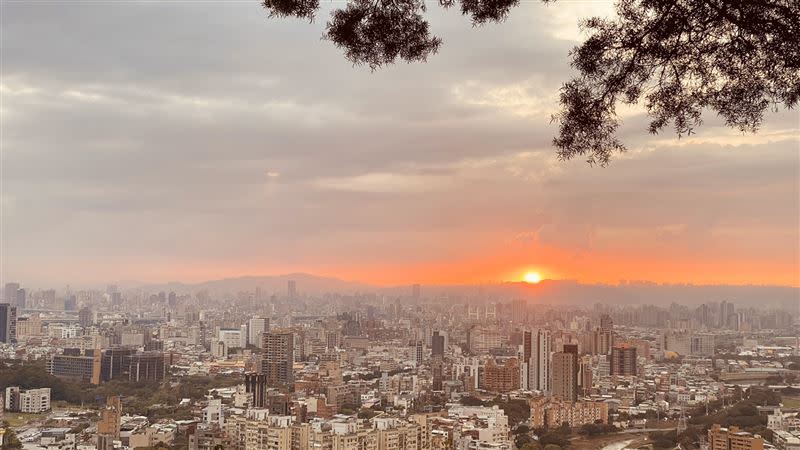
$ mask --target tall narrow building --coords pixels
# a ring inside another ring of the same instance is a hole
[[[88,306],[84,306],[79,310],[78,314],[79,322],[80,326],[86,328],[90,327],[93,323],[93,312]]]
[[[262,334],[269,331],[269,319],[262,317],[253,317],[247,321],[247,328],[246,343],[261,348],[263,344]]]
[[[520,369],[521,373],[521,388],[527,390],[532,390],[550,393],[551,389],[551,352],[552,340],[550,331],[545,329],[534,329],[523,331],[523,339]]]
[[[610,315],[606,314],[602,314],[600,318],[600,329],[604,331],[613,332],[613,321]]]
[[[0,303],[0,343],[4,343],[9,344],[16,343],[16,337],[17,309],[14,305],[7,303]]]
[[[434,331],[431,339],[432,357],[443,356],[445,351],[445,336],[442,332],[438,331]]]
[[[415,360],[418,367],[422,364],[424,357],[424,346],[422,341],[417,341],[415,345]]]
[[[552,364],[552,392],[553,396],[565,401],[573,402],[577,401],[578,393],[578,354],[577,345],[571,344],[565,344],[562,352],[553,353]]]
[[[260,374],[266,375],[267,387],[281,387],[293,390],[294,335],[290,332],[269,332],[263,334],[263,349]]]
[[[17,300],[17,292],[21,286],[17,283],[6,283],[4,287],[3,296],[3,300],[7,303],[16,306]]]
[[[626,343],[613,346],[611,353],[611,361],[610,374],[620,376],[633,376],[637,375],[637,352],[636,347]]]

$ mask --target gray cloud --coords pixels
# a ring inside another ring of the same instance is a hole
[[[17,2],[3,4],[3,133],[6,279],[90,282],[141,276],[123,271],[149,264],[160,267],[249,263],[272,267],[331,264],[418,263],[475,256],[485,247],[505,245],[516,236],[534,231],[537,242],[580,251],[663,250],[689,257],[697,252],[797,265],[799,160],[796,110],[773,115],[759,138],[735,137],[713,117],[690,141],[645,134],[646,120],[640,116],[627,117],[621,134],[632,150],[605,169],[587,167],[582,161],[557,162],[549,143],[555,130],[548,120],[559,85],[571,75],[566,54],[574,42],[558,39],[565,15],[537,2],[524,3],[505,24],[474,29],[454,11],[433,12],[435,31],[445,39],[443,50],[426,64],[393,66],[377,72],[351,67],[331,44],[319,41],[325,14],[313,22],[267,20],[257,3]]]

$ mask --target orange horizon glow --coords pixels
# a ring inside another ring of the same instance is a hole
[[[70,267],[71,271],[62,270],[63,276],[78,280],[81,274],[92,273],[101,278],[92,282],[133,279],[153,283],[176,281],[189,283],[247,276],[269,276],[304,273],[381,286],[394,286],[417,283],[433,285],[456,285],[524,281],[528,273],[537,273],[540,280],[569,280],[586,284],[616,284],[627,281],[643,281],[664,284],[723,285],[763,285],[800,287],[800,272],[797,261],[753,261],[735,258],[719,259],[699,257],[687,260],[676,255],[662,255],[658,258],[645,258],[640,255],[593,252],[575,252],[548,246],[540,246],[532,250],[503,248],[499,251],[480,254],[455,261],[446,259],[416,263],[389,263],[374,261],[345,264],[330,263],[282,265],[263,264],[257,261],[244,261],[226,264],[217,262],[181,264],[175,260],[165,264],[135,263],[116,265],[112,274],[107,267],[79,264]]]
[[[542,276],[537,272],[527,272],[522,278],[524,282],[531,284],[537,284],[542,281]]]

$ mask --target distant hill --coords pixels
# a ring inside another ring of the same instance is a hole
[[[136,286],[125,286],[121,284],[120,288],[138,288],[151,292],[163,291],[168,292],[173,291],[180,294],[193,293],[204,290],[213,295],[221,295],[246,291],[251,292],[260,287],[266,295],[277,294],[287,295],[288,287],[288,281],[292,280],[296,282],[298,293],[314,295],[335,292],[348,293],[368,291],[374,292],[376,287],[362,283],[346,281],[331,277],[326,277],[303,273],[290,274],[269,276],[247,276],[214,280],[190,284],[178,282],[171,282],[163,284],[143,284]]]

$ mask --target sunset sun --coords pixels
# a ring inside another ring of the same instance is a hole
[[[542,278],[541,279],[541,275],[537,272],[527,272],[524,276],[523,280],[527,283],[535,284],[540,282]]]

